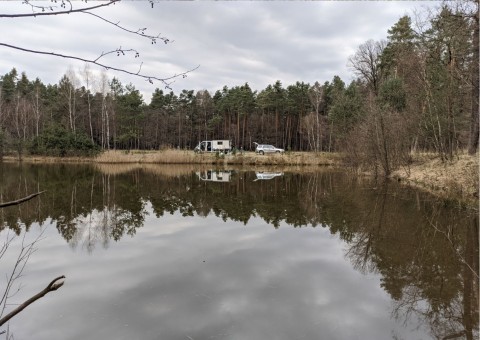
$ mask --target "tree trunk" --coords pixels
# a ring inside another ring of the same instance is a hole
[[[479,58],[479,6],[477,1],[477,7],[476,12],[474,17],[475,21],[473,39],[473,52],[472,75],[472,93],[471,118],[470,137],[468,150],[469,154],[474,154],[478,151],[479,137],[479,70],[479,66],[478,62]]]
[[[90,95],[87,91],[87,97],[88,109],[89,121],[90,135],[92,144],[94,143],[93,132],[92,122],[91,105]],[[88,84],[87,85],[88,87]]]

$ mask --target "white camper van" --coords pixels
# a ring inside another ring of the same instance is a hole
[[[196,146],[194,150],[196,153],[207,152],[220,152],[227,153],[231,151],[232,145],[231,147],[231,142],[228,140],[213,140],[209,141],[203,141],[201,142]]]

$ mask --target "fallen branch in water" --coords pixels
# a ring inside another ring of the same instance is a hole
[[[17,314],[19,313],[28,306],[48,293],[56,290],[63,286],[64,281],[58,282],[57,281],[65,279],[64,274],[52,280],[48,286],[40,292],[27,300],[19,306],[2,318],[0,320],[0,327],[4,324]]]
[[[27,201],[41,194],[46,191],[41,191],[19,199],[17,200],[12,201],[3,203],[0,203],[0,208],[6,207],[8,206],[17,205]]]

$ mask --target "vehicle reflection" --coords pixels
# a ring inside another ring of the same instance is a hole
[[[279,177],[284,175],[284,173],[282,172],[256,172],[256,179],[253,181],[264,180],[270,180],[276,177]]]
[[[230,182],[232,174],[232,170],[204,170],[202,171],[197,171],[196,174],[200,180],[204,181],[219,182]]]

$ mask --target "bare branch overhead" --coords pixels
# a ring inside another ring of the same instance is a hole
[[[53,6],[42,6],[32,5],[31,1],[25,0],[22,3],[26,4],[31,6],[33,11],[36,8],[42,10],[42,12],[38,12],[32,11],[31,13],[24,13],[4,14],[0,13],[0,18],[10,18],[31,17],[44,16],[61,15],[75,13],[83,12],[109,6],[118,2],[122,0],[113,0],[97,5],[93,6],[74,9],[71,5],[71,2],[69,1],[71,8],[68,10],[64,10],[56,11]]]
[[[114,5],[122,0],[110,0],[100,4],[78,8],[74,8],[73,3],[69,0],[52,0],[53,3],[60,3],[60,8],[56,5],[39,5],[30,0],[23,0],[22,4],[30,6],[32,12],[28,13],[14,13],[12,14],[0,13],[0,18],[19,18],[43,16],[62,15],[77,13],[81,13],[90,15],[111,25],[118,29],[150,40],[151,44],[156,44],[159,39],[165,44],[171,43],[173,41],[159,34],[155,35],[146,34],[147,28],[130,29],[121,25],[120,22],[115,22],[93,12],[95,10]],[[119,56],[133,53],[135,58],[139,58],[141,53],[137,50],[132,48],[124,48],[120,47],[116,49],[103,52],[96,58],[89,58],[66,53],[42,51],[0,41],[0,46],[6,47],[24,52],[81,61],[87,63],[99,66],[106,70],[110,70],[142,78],[151,83],[157,81],[163,84],[166,89],[171,89],[170,86],[174,81],[174,79],[179,77],[186,78],[189,73],[197,69],[199,65],[184,72],[178,73],[165,77],[161,77],[156,75],[141,73],[143,63],[141,61],[137,71],[130,71],[121,67],[115,66],[105,63],[100,63],[99,60],[105,56],[116,53]],[[153,0],[151,4],[153,8]]]

